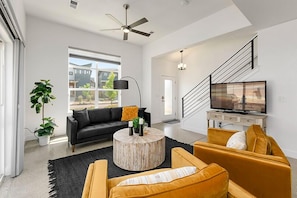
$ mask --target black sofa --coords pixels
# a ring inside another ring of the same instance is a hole
[[[111,138],[115,132],[121,129],[128,127],[128,121],[121,121],[122,113],[122,107],[117,107],[113,108],[107,108],[87,110],[87,109],[82,110],[78,111],[73,111],[73,116],[67,116],[67,130],[66,132],[68,137],[68,141],[72,146],[72,152],[74,152],[76,143],[77,144],[102,139]],[[151,118],[150,113],[146,112],[144,108],[140,108],[138,111],[138,116],[143,118],[150,128],[151,125]]]

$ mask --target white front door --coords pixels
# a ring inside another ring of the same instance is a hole
[[[162,103],[162,119],[163,121],[172,120],[176,118],[176,81],[174,77],[166,76],[162,76],[161,95],[162,93],[161,99]]]

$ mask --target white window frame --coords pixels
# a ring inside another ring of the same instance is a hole
[[[78,58],[82,58],[91,59],[97,61],[95,69],[94,68],[90,68],[90,70],[94,70],[96,72],[95,79],[95,87],[89,88],[70,88],[68,84],[68,112],[71,112],[70,106],[71,102],[70,99],[71,91],[85,91],[83,90],[90,91],[94,91],[95,95],[95,99],[94,104],[95,102],[95,108],[98,108],[99,98],[99,91],[115,91],[112,89],[103,89],[98,87],[98,82],[99,62],[109,62],[113,63],[118,64],[118,68],[117,72],[118,74],[118,78],[120,78],[121,68],[121,60],[120,56],[106,54],[104,53],[97,52],[75,48],[69,47],[68,50],[68,58],[71,56],[77,56]],[[81,73],[86,73],[86,67],[71,65],[68,61],[68,78],[69,78],[69,68],[78,69],[82,69],[78,71]],[[118,99],[118,104],[120,104],[120,92],[119,90]],[[77,71],[76,69],[73,73],[74,76]],[[101,69],[100,69],[100,71],[105,71]],[[69,79],[68,79],[68,83],[69,83]]]

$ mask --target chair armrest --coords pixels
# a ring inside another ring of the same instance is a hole
[[[71,116],[67,116],[66,127],[66,133],[68,137],[68,141],[73,145],[75,145],[77,141],[77,133],[78,125],[78,121],[76,120]]]
[[[257,197],[253,195],[243,188],[231,180],[229,180],[228,194],[228,198],[255,198]]]
[[[182,148],[178,147],[174,148],[173,148],[171,153],[172,157],[172,168],[177,168],[185,166],[195,166],[200,169],[202,169],[208,165],[187,151]],[[243,188],[232,181],[230,180],[229,179],[228,196],[230,198],[255,198],[255,197]]]
[[[200,169],[201,169],[207,166],[208,165],[184,149],[180,147],[176,147],[171,150],[171,168],[177,168],[187,166],[195,166]]]
[[[226,145],[228,140],[234,133],[239,132],[236,130],[230,130],[218,128],[208,128],[208,133],[207,137],[208,139],[208,143],[211,143],[219,145]]]
[[[82,197],[83,198],[95,198],[97,197],[108,198],[108,185],[107,187],[108,181],[108,164],[107,160],[98,160],[93,163],[90,164],[87,173],[83,190]]]

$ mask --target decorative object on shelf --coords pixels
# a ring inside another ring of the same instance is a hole
[[[144,122],[143,118],[139,118],[139,136],[143,136],[143,126]]]
[[[132,78],[134,77],[129,76],[125,76],[123,77],[119,80],[115,80],[113,83],[113,88],[116,89],[129,89],[129,85],[127,80],[121,80],[126,78],[134,80],[137,86],[139,94],[139,99],[140,103],[139,101],[140,106],[139,106],[141,109],[141,94],[139,86],[136,80],[137,79]]]
[[[133,134],[133,121],[129,121],[128,123],[129,131],[129,136],[132,136]]]
[[[185,70],[187,66],[185,66],[187,65],[183,63],[183,50],[180,51],[181,55],[181,61],[178,65],[178,70]]]
[[[52,93],[52,89],[53,85],[51,83],[50,85],[50,80],[40,80],[40,82],[34,82],[35,86],[31,92],[30,93],[30,98],[31,104],[32,102],[31,108],[35,108],[35,110],[37,114],[42,113],[42,124],[40,124],[40,128],[36,129],[33,134],[37,134],[38,139],[39,137],[39,142],[40,146],[48,145],[50,137],[53,134],[54,128],[56,125],[53,118],[49,117],[45,117],[44,112],[44,108],[45,104],[49,103],[56,98]]]

